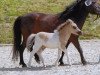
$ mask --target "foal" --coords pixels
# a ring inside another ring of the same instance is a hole
[[[36,34],[31,34],[28,38],[26,46],[29,51],[32,49],[30,49],[33,43],[34,43],[34,47],[30,55],[29,62],[28,61],[28,65],[30,68],[32,58],[35,53],[37,53],[39,55],[40,59],[45,67],[43,57],[41,55],[42,51],[46,48],[52,48],[50,49],[58,48],[58,57],[55,63],[55,65],[58,65],[58,60],[59,62],[60,56],[62,51],[66,53],[65,51],[66,47],[65,47],[68,41],[68,39],[69,39],[71,34],[80,35],[81,33],[81,31],[77,26],[72,20],[68,19],[69,20],[65,20],[67,21],[63,23],[59,26],[57,28],[54,32],[55,33],[40,32]]]

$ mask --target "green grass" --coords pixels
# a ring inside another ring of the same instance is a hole
[[[63,11],[65,7],[66,6],[72,3],[75,0],[0,0],[0,43],[12,43],[12,36],[13,38],[12,30],[13,24],[17,16],[18,17],[20,15],[26,14],[32,12],[38,12],[49,13],[53,14]],[[83,28],[84,35],[83,35],[79,38],[84,39],[92,39],[99,38],[100,40],[100,24],[99,26],[100,22],[99,22],[100,20],[100,19],[99,19],[94,22],[93,21],[92,17],[93,18],[95,19],[95,16],[89,16]]]

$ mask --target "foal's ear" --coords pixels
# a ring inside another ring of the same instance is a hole
[[[67,19],[69,20],[66,20],[66,24],[71,24],[72,20],[71,19]]]

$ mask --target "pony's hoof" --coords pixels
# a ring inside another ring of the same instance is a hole
[[[22,65],[22,67],[27,67],[26,63],[25,65]]]
[[[22,65],[22,67],[27,67],[27,66],[24,62],[24,64],[19,63],[19,65]]]
[[[40,64],[40,61],[35,61],[39,64]]]
[[[81,63],[84,65],[84,66],[88,64],[87,63],[86,61],[84,62]]]
[[[62,62],[60,62],[59,66],[64,66],[64,63]]]

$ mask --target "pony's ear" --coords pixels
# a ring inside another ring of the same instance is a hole
[[[86,0],[85,3],[86,6],[90,6],[92,4],[92,0]]]

